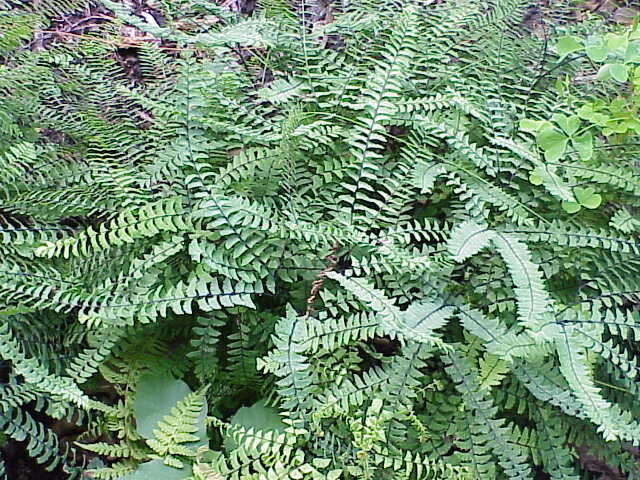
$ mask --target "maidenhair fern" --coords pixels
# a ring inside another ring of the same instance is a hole
[[[0,1],[0,263],[0,430],[45,469],[106,479],[363,479],[486,479],[581,479],[590,474],[580,455],[596,456],[629,478],[640,478],[640,466],[632,453],[640,443],[640,391],[638,387],[640,266],[636,129],[601,116],[637,111],[640,70],[640,36],[634,26],[624,30],[600,17],[574,13],[568,1],[533,8],[528,0],[313,1],[259,0],[252,14],[239,14],[241,2],[158,2],[133,10],[128,3],[103,0],[95,23],[80,33],[60,27],[58,16],[95,8],[95,3],[55,1],[19,6]],[[9,462],[0,462],[0,477],[13,471]],[[134,55],[135,70],[121,61],[124,54]],[[71,435],[58,431],[62,423],[75,426]]]

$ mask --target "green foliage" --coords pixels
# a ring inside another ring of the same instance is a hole
[[[266,406],[264,400],[260,400],[250,407],[240,407],[230,420],[230,427],[227,431],[225,442],[225,448],[232,450],[238,447],[234,439],[235,436],[243,437],[247,430],[254,429],[263,431],[268,435],[270,434],[266,432],[283,431],[286,426],[282,421],[278,413],[274,408]]]
[[[101,1],[108,14],[83,35],[51,35],[31,46],[66,8],[80,12],[83,2],[47,2],[38,9],[1,4],[0,98],[0,355],[4,374],[0,392],[0,428],[11,441],[25,441],[28,453],[47,468],[106,479],[261,480],[531,479],[545,471],[553,480],[588,477],[577,451],[599,452],[629,479],[640,475],[629,448],[640,445],[640,391],[638,387],[640,179],[637,172],[638,34],[635,27],[620,33],[593,17],[579,22],[561,6],[532,23],[529,0],[333,2],[323,21],[318,21],[319,2],[258,1],[253,15],[239,15],[211,1],[157,2],[158,22],[120,2]],[[73,442],[58,437],[48,425],[62,419],[83,429]],[[140,43],[123,51],[125,32],[135,32]],[[133,70],[121,58],[133,54]]]
[[[570,145],[584,162],[592,160],[594,149],[594,139],[600,136],[607,137],[608,141],[617,144],[623,143],[640,134],[640,126],[638,119],[640,68],[640,36],[635,25],[632,29],[622,32],[611,32],[604,34],[592,35],[584,39],[574,36],[563,36],[557,40],[556,49],[561,59],[578,54],[577,59],[586,58],[593,64],[600,65],[595,78],[607,87],[612,83],[617,85],[608,91],[608,96],[599,95],[593,98],[583,94],[576,96],[572,103],[573,115],[555,114],[551,117],[551,121],[523,119],[520,123],[522,129],[536,134],[536,142],[544,152],[545,159],[551,162],[556,162],[566,155]],[[569,213],[574,213],[580,210],[581,206],[593,209],[598,208],[602,199],[590,186],[585,189],[574,189],[575,201],[568,199],[563,208]],[[544,182],[539,172],[530,180],[536,185]],[[628,84],[625,89],[618,89],[618,84]]]

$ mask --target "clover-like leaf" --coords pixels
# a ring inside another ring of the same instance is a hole
[[[575,52],[583,49],[583,46],[579,38],[572,36],[562,36],[558,41],[556,45],[557,50],[561,60],[568,55]]]
[[[545,128],[551,128],[551,123],[545,120],[535,120],[524,118],[526,119],[521,119],[519,123],[520,129],[526,132],[534,133],[539,131]]]
[[[533,185],[538,186],[542,184],[543,182],[542,176],[540,175],[540,171],[537,169],[535,169],[530,173],[529,178],[529,182]]]
[[[609,68],[609,72],[611,76],[618,82],[623,83],[628,80],[629,76],[628,68],[622,64],[617,63],[615,64],[610,64]]]
[[[598,80],[605,81],[610,79],[611,78],[611,74],[610,70],[611,64],[603,64],[599,69],[596,77]]]
[[[179,469],[164,464],[162,460],[156,459],[151,461],[140,464],[136,471],[127,475],[119,477],[122,480],[147,480],[151,479],[156,480],[182,480],[190,477],[190,468],[184,467]]]
[[[578,116],[583,119],[595,124],[600,125],[605,125],[608,120],[609,120],[609,116],[598,111],[597,109],[598,107],[593,103],[588,103],[581,106],[577,111]]]
[[[187,395],[191,392],[189,386],[181,380],[161,375],[145,374],[138,381],[136,396],[134,404],[134,408],[137,430],[141,435],[147,438],[153,438],[153,431],[164,416],[169,415],[172,408]]]
[[[602,201],[602,196],[596,193],[592,187],[576,187],[574,190],[574,194],[576,199],[580,205],[586,208],[591,209],[595,209],[599,207]]]
[[[543,150],[545,159],[553,162],[558,161],[564,153],[569,140],[567,136],[558,130],[551,128],[547,128],[537,133],[536,139],[538,144]]]
[[[585,132],[584,134],[571,138],[571,143],[573,147],[578,153],[582,160],[588,160],[592,158],[593,154],[593,138],[591,132]]]
[[[609,53],[612,54],[624,53],[628,46],[628,38],[626,34],[619,34],[609,33],[605,36],[606,40],[606,45]]]
[[[576,213],[581,210],[581,206],[579,203],[575,202],[563,201],[561,205],[562,205],[562,207],[567,213],[571,214]]]
[[[579,117],[576,115],[567,116],[562,114],[554,114],[551,119],[556,122],[569,137],[578,130],[581,122]]]
[[[640,42],[630,42],[625,53],[624,59],[625,63],[640,63]]]
[[[585,49],[587,55],[592,61],[600,63],[604,61],[607,57],[609,53],[609,49],[602,39],[598,38],[589,40]]]

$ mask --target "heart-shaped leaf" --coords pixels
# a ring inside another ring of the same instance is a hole
[[[183,480],[190,477],[190,468],[184,467],[180,469],[165,465],[160,459],[150,461],[140,464],[136,471],[125,476],[119,477],[122,480],[147,480],[151,479],[156,480]]]
[[[263,431],[274,431],[279,432],[283,431],[286,427],[276,409],[268,406],[264,400],[260,400],[249,407],[241,407],[230,420],[231,425],[238,425],[248,429],[251,428]],[[227,435],[224,441],[224,445],[227,450],[232,450],[238,446],[231,435]]]
[[[551,162],[555,162],[561,159],[564,154],[568,140],[566,138],[562,143],[550,148],[544,152],[544,156],[547,161]]]
[[[606,45],[608,50],[610,54],[615,54],[623,52],[627,49],[628,45],[628,39],[626,34],[620,34],[608,33],[606,36]]]
[[[542,184],[543,180],[538,169],[536,169],[531,172],[529,176],[529,180],[532,185],[538,186]]]
[[[633,42],[628,45],[624,59],[626,63],[636,63],[640,62],[640,42]]]
[[[589,58],[593,61],[598,63],[602,62],[607,58],[609,51],[606,45],[601,39],[597,39],[586,46],[585,50]]]
[[[169,415],[173,407],[188,394],[192,391],[184,381],[165,376],[147,374],[142,376],[138,382],[134,407],[137,431],[145,438],[153,438],[153,430],[157,428],[158,422],[162,420],[164,416]]]
[[[596,78],[599,80],[604,81],[608,80],[611,78],[611,74],[610,70],[611,64],[605,64],[599,68]]]
[[[586,132],[583,134],[572,138],[571,141],[573,147],[578,153],[581,159],[586,161],[592,158],[593,154],[593,140],[591,132]]]
[[[622,64],[616,64],[611,64],[609,70],[610,75],[617,81],[621,83],[628,81],[628,70],[626,66]]]
[[[583,49],[583,45],[577,37],[571,36],[564,36],[559,39],[556,45],[557,50],[561,60],[568,55],[575,52]]]
[[[544,151],[545,160],[554,162],[560,159],[564,153],[569,139],[564,133],[552,128],[548,128],[541,131],[537,134],[536,139],[539,145]]]
[[[575,202],[563,201],[561,205],[562,205],[562,207],[567,213],[571,214],[576,213],[581,210],[581,206],[580,204]]]
[[[611,101],[609,106],[610,112],[616,116],[620,114],[626,114],[629,110],[626,98],[617,97]]]
[[[568,117],[562,114],[553,114],[552,118],[562,129],[569,137],[578,130],[580,126],[580,119],[577,115],[573,115]]]
[[[577,111],[578,116],[583,119],[596,124],[601,125],[605,124],[609,120],[609,116],[599,112],[596,108],[599,108],[592,103],[582,105]]]
[[[591,120],[595,112],[593,104],[589,103],[588,103],[584,105],[582,105],[579,109],[578,107],[577,113],[580,118],[587,120]]]
[[[595,209],[599,207],[602,201],[602,196],[596,193],[592,187],[576,187],[574,190],[574,194],[576,199],[580,204],[586,208],[591,209]]]
[[[521,130],[528,132],[534,133],[546,127],[551,127],[551,125],[548,121],[544,120],[534,120],[525,118],[520,120],[519,125]]]

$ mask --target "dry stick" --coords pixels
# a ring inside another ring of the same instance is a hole
[[[327,265],[317,276],[315,281],[313,282],[309,297],[307,299],[307,308],[305,318],[308,318],[314,311],[313,305],[316,299],[318,294],[322,287],[327,274],[335,269],[338,263],[337,250],[341,247],[337,240],[333,246],[329,254],[325,258]]]

